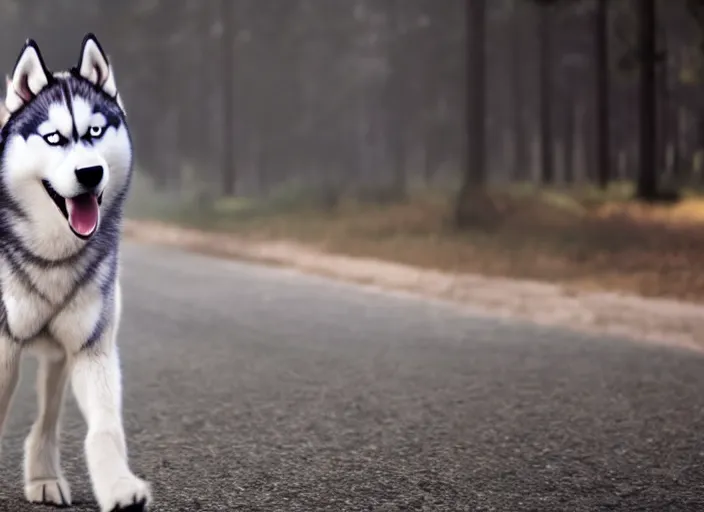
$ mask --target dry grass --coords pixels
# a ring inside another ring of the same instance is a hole
[[[345,201],[331,209],[263,206],[235,200],[220,201],[211,210],[197,214],[189,210],[169,214],[169,219],[188,226],[235,233],[239,236],[259,240],[292,240],[306,243],[316,248],[339,254],[370,257],[440,270],[543,280],[594,290],[620,290],[639,294],[702,301],[704,297],[704,200],[691,196],[673,206],[646,206],[627,201],[628,190],[616,187],[608,195],[588,190],[574,192],[515,190],[492,193],[489,197],[496,212],[490,222],[478,215],[481,220],[473,229],[457,230],[451,223],[451,202],[445,197],[424,194],[401,203],[380,204]]]

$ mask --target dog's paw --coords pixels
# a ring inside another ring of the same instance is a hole
[[[147,510],[151,500],[151,492],[150,485],[146,482],[133,476],[128,478],[122,478],[113,485],[108,496],[104,497],[100,499],[101,509],[104,512],[143,512]]]
[[[71,500],[70,489],[66,481],[62,478],[56,479],[47,479],[33,480],[25,484],[25,496],[27,500],[32,503],[38,503],[46,505],[51,505],[59,507],[67,507],[71,505]]]

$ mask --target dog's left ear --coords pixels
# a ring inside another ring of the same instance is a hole
[[[100,88],[110,96],[116,99],[117,95],[117,89],[114,74],[107,57],[94,34],[88,32],[82,41],[81,52],[77,69],[81,76]]]

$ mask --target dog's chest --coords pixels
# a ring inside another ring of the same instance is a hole
[[[96,317],[100,315],[102,299],[99,286],[92,282],[82,282],[86,272],[86,265],[76,265],[52,268],[42,268],[28,263],[20,264],[10,258],[4,257],[0,262],[0,287],[5,314],[6,327],[13,337],[19,340],[29,340],[45,330],[63,344],[85,341],[96,323]]]

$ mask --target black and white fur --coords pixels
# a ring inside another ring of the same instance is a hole
[[[121,408],[121,376],[116,339],[121,313],[121,292],[118,278],[120,233],[123,203],[131,180],[132,146],[124,109],[117,91],[113,69],[95,36],[88,34],[83,41],[77,68],[50,74],[35,42],[28,39],[7,82],[7,91],[0,117],[0,361],[0,434],[18,380],[21,352],[27,348],[38,357],[38,416],[25,442],[24,471],[26,497],[28,501],[63,506],[71,504],[71,492],[60,467],[59,424],[64,394],[69,382],[88,427],[85,443],[85,454],[94,495],[102,511],[145,510],[151,500],[150,485],[133,474],[129,469]],[[82,194],[90,201],[98,201],[93,232],[75,231],[70,223],[67,208]]]

